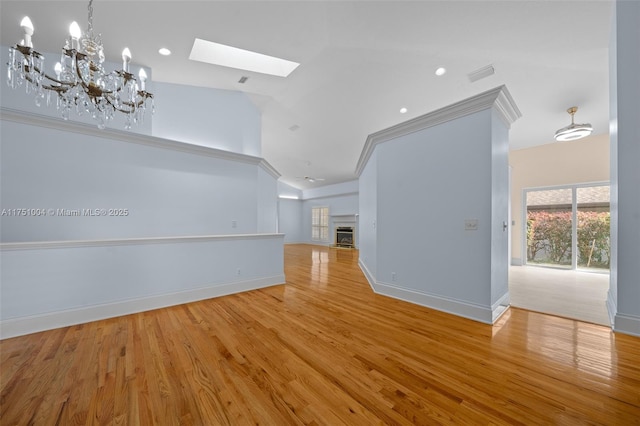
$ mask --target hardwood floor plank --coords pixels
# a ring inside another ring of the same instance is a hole
[[[253,291],[0,341],[0,423],[8,425],[84,425],[89,424],[138,425],[376,425],[492,424],[501,425],[562,424],[640,425],[640,338],[615,334],[607,327],[511,308],[493,327],[373,293],[357,264],[357,251],[306,245],[285,246],[286,284]]]

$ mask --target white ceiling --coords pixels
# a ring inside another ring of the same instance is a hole
[[[244,91],[262,111],[263,157],[282,174],[282,181],[302,189],[356,179],[354,170],[367,136],[372,133],[506,83],[523,116],[510,128],[512,150],[553,142],[554,131],[570,123],[567,107],[579,105],[576,122],[591,122],[595,134],[608,133],[608,49],[612,1],[358,1],[94,1],[94,29],[103,35],[107,60],[119,62],[121,49],[127,45],[133,53],[133,62],[152,68],[154,81]],[[28,14],[35,25],[34,47],[41,51],[59,51],[71,20],[86,28],[88,1],[1,1],[1,44],[12,45],[22,37],[18,22]],[[188,60],[195,37],[302,63],[288,78],[282,78],[226,68]],[[496,68],[494,75],[471,84],[466,74],[490,64]],[[168,47],[174,53],[168,58],[158,54],[159,47]],[[448,68],[447,74],[437,78],[433,72],[440,66]],[[304,181],[304,175],[326,179],[321,182]],[[250,78],[244,85],[237,82],[242,75]],[[402,106],[409,110],[405,115],[398,112]],[[288,129],[297,124],[298,131]]]

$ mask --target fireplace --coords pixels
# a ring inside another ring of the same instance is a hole
[[[336,228],[336,246],[341,247],[354,247],[354,227],[340,226]]]

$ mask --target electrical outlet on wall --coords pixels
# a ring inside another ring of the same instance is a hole
[[[396,282],[397,279],[396,272],[391,272],[391,278],[392,282]]]
[[[232,228],[237,228],[237,222],[236,220],[232,220],[231,224]]]

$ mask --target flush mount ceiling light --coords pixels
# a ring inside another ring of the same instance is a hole
[[[443,76],[447,72],[446,68],[442,67],[440,67],[436,69],[435,74],[437,76]]]
[[[98,127],[102,129],[107,121],[113,119],[116,112],[125,114],[125,128],[130,128],[132,123],[137,123],[143,120],[147,102],[150,99],[153,111],[153,95],[145,90],[146,72],[140,68],[139,80],[128,70],[132,54],[127,47],[122,52],[123,70],[108,72],[102,67],[105,59],[101,35],[93,33],[93,0],[89,0],[88,8],[88,26],[84,35],[75,20],[69,27],[70,34],[62,50],[61,60],[54,67],[55,77],[46,74],[44,70],[44,56],[33,49],[32,38],[34,27],[29,17],[24,17],[20,24],[25,36],[15,47],[9,47],[8,77],[7,82],[12,89],[25,85],[27,94],[34,94],[36,106],[40,106],[46,95],[46,104],[52,103],[51,94],[55,94],[55,102],[63,118],[67,121],[71,109],[75,108],[79,116],[84,110],[98,121]]]
[[[398,111],[402,114],[408,113],[406,112],[408,111],[407,108],[403,107]]]
[[[571,116],[571,124],[556,131],[555,136],[556,141],[567,141],[576,140],[588,136],[592,133],[593,129],[591,124],[574,124],[574,115],[579,108],[574,106],[566,110]]]
[[[225,45],[196,38],[193,45],[189,58],[191,60],[238,69],[283,77],[286,77],[299,66],[299,63],[294,62],[258,53]]]
[[[171,51],[167,48],[163,48],[165,47],[158,49],[158,52],[160,55],[167,56],[171,55]]]

